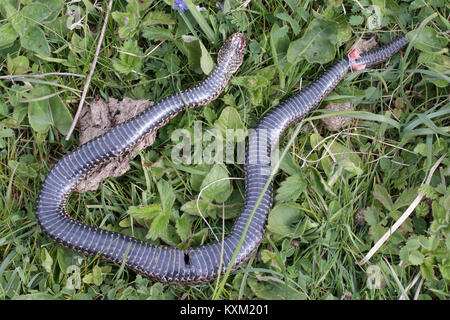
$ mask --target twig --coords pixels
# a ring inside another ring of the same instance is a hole
[[[91,79],[93,75],[99,54],[106,28],[107,23],[109,19],[109,15],[113,4],[113,0],[109,0],[108,7],[105,18],[99,38],[96,50],[91,67],[90,72],[85,83],[81,99],[78,108],[71,126],[65,140],[69,140],[70,137],[78,121],[87,93],[90,83]]]
[[[416,207],[421,201],[424,196],[420,191],[416,198],[402,215],[386,233],[382,236],[361,261],[357,262],[358,265],[362,265],[369,261],[369,260],[388,239],[400,226],[409,216],[413,212]],[[444,154],[441,158],[439,158],[430,170],[429,174],[424,184],[427,185],[429,184],[434,173],[434,172],[442,161],[448,154]]]
[[[58,72],[48,72],[50,73],[37,74],[33,74],[13,75],[8,75],[0,76],[1,81],[2,80],[12,80],[18,78],[43,78],[47,76],[55,75],[62,76],[66,76],[83,77],[81,78],[87,77],[84,75],[72,73]]]

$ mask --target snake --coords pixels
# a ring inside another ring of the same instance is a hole
[[[267,217],[272,205],[273,183],[271,173],[273,163],[271,157],[272,151],[287,127],[303,118],[321,102],[349,72],[372,66],[388,59],[408,43],[404,35],[379,48],[361,55],[355,50],[344,56],[328,69],[316,80],[296,94],[268,111],[249,134],[245,156],[245,196],[244,207],[227,236],[219,241],[185,249],[163,245],[157,245],[125,235],[86,224],[71,217],[66,211],[66,202],[74,187],[97,166],[129,150],[146,136],[155,132],[181,111],[208,104],[219,96],[243,62],[246,39],[243,33],[237,32],[229,37],[218,52],[216,65],[207,78],[195,86],[166,98],[124,123],[81,146],[58,161],[49,172],[42,185],[36,206],[36,217],[41,230],[60,245],[89,256],[95,256],[122,265],[154,281],[177,285],[206,283],[218,278],[229,269],[233,271],[242,266],[257,250],[264,236]]]

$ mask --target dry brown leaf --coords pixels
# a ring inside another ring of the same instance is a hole
[[[106,102],[100,98],[90,103],[90,107],[84,109],[79,121],[79,141],[81,145],[105,133],[112,128],[124,122],[140,113],[154,104],[147,100],[135,100],[126,97],[121,101],[111,98]],[[132,148],[119,156],[103,163],[96,167],[75,187],[75,191],[81,193],[90,190],[96,190],[101,182],[108,177],[117,177],[122,175],[130,169],[129,163],[139,151],[153,144],[157,132],[153,132],[148,135]]]

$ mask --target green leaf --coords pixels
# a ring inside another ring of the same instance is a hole
[[[376,207],[370,207],[364,210],[364,217],[367,222],[370,226],[374,226],[378,224],[378,221],[379,213]]]
[[[423,261],[424,257],[423,254],[416,250],[411,250],[409,254],[409,262],[413,265],[420,265]]]
[[[434,271],[433,268],[433,264],[425,259],[425,261],[420,265],[420,269],[423,277],[427,280],[430,281],[434,281],[435,279]]]
[[[331,169],[333,164],[333,160],[330,157],[328,152],[330,151],[334,156],[336,160],[338,165],[342,167],[348,174],[349,179],[355,175],[359,175],[363,173],[362,166],[362,162],[360,157],[352,150],[348,148],[336,141],[331,142],[327,143],[327,150],[322,146],[323,150],[322,159],[320,162],[326,174],[329,176],[331,175]],[[311,145],[317,144],[317,141],[321,141],[324,139],[319,135],[312,135],[310,139],[316,139],[316,141],[311,141]],[[329,185],[333,185],[333,183],[329,183]]]
[[[71,125],[73,121],[73,118],[70,112],[66,106],[58,95],[52,97],[48,100],[50,107],[52,115],[53,124],[61,134],[66,135],[69,131]]]
[[[411,41],[417,36],[417,37],[413,43],[414,47],[419,50],[430,53],[439,53],[448,51],[447,47],[448,41],[443,37],[438,36],[437,31],[431,27],[425,26],[421,31],[417,30],[410,31],[407,35],[407,40]]]
[[[53,122],[50,108],[48,100],[44,98],[50,95],[51,91],[46,86],[41,86],[36,88],[31,91],[32,96],[37,100],[29,103],[28,110],[28,115],[30,124],[33,129],[38,132],[47,132]]]
[[[279,13],[275,13],[275,17],[287,22],[291,25],[292,30],[296,36],[300,33],[300,27],[297,21],[290,16],[287,12],[277,12]]]
[[[352,26],[357,26],[362,25],[364,21],[364,17],[363,17],[359,15],[355,15],[350,17],[349,22]]]
[[[175,201],[175,195],[172,188],[167,181],[163,180],[159,180],[157,183],[157,187],[160,197],[163,210],[163,211],[168,213],[170,212]]]
[[[133,217],[143,219],[152,219],[159,214],[162,213],[162,208],[161,204],[150,204],[152,205],[147,205],[138,207],[134,206],[130,206],[127,211],[127,213]]]
[[[397,210],[403,207],[408,206],[412,203],[417,196],[418,192],[417,188],[412,188],[402,192],[399,197],[395,202],[393,210]]]
[[[172,17],[173,16],[162,11],[150,11],[143,19],[142,23],[140,24],[143,26],[149,26],[162,24],[165,25],[172,25],[176,23],[176,20]]]
[[[21,44],[24,48],[43,56],[50,56],[50,48],[47,40],[43,31],[39,28],[35,26],[30,26],[32,27],[27,28],[27,32],[20,37]]]
[[[150,41],[175,40],[174,39],[174,37],[170,30],[167,29],[163,27],[156,26],[154,27],[147,27],[143,29],[142,34],[143,37]]]
[[[184,216],[183,216],[176,220],[176,231],[180,238],[183,242],[187,240],[191,232],[191,226],[188,219]]]
[[[287,54],[287,60],[291,63],[295,63],[304,57],[309,63],[325,63],[334,59],[336,51],[335,45],[337,42],[337,34],[339,26],[335,21],[316,18],[311,22],[303,36],[299,39],[291,42]]]
[[[290,155],[292,154],[286,153],[280,164],[280,169],[289,175],[294,175],[298,173],[301,173],[302,171],[300,167],[296,162],[295,164],[293,157]]]
[[[152,223],[147,235],[146,234],[146,238],[149,238],[153,240],[156,240],[161,233],[167,228],[169,221],[169,213],[164,212],[155,218]]]
[[[300,221],[303,216],[300,210],[291,205],[287,204],[282,204],[276,206],[270,211],[268,219],[268,230],[282,237],[291,237],[294,233],[297,225]]]
[[[119,59],[115,59],[111,62],[113,62],[113,66],[118,72],[126,74],[130,73],[134,71],[139,72],[141,71],[142,61],[140,57],[142,56],[142,49],[138,46],[137,41],[128,40],[124,43],[119,55]]]
[[[24,19],[28,19],[26,21],[29,28],[32,25],[36,24],[41,23],[47,19],[53,12],[52,10],[43,3],[32,3],[25,6],[21,9],[21,13]]]
[[[284,181],[281,184],[277,191],[276,198],[275,196],[276,201],[287,201],[291,200],[294,201],[298,199],[301,194],[306,191],[307,187],[307,183],[305,179],[299,174],[294,175],[289,177]]]
[[[51,273],[53,264],[53,259],[48,252],[47,249],[43,248],[41,251],[41,264],[48,273]]]
[[[30,71],[28,58],[24,56],[18,56],[12,59],[11,60],[9,55],[7,56],[7,60],[8,72],[11,74],[25,74]]]
[[[221,203],[227,200],[230,195],[232,191],[231,183],[230,183],[228,172],[224,165],[219,164],[215,164],[210,171],[205,177],[202,183],[201,187],[203,190],[201,197],[202,199],[210,201],[214,201],[217,203]],[[204,187],[209,186],[206,188]]]
[[[236,109],[230,106],[223,109],[221,114],[219,118],[215,121],[214,126],[217,129],[221,132],[222,132],[223,137],[226,137],[227,130],[231,130],[244,129],[244,125],[241,120],[239,114]]]
[[[53,90],[46,86],[35,87],[27,96],[30,101],[28,105],[28,115],[30,124],[33,129],[38,132],[43,133],[47,132],[50,126],[55,126],[62,134],[66,134],[68,131],[72,122],[72,115],[59,97],[60,96],[54,94]]]
[[[7,23],[0,26],[0,36],[1,34],[0,41],[0,49],[6,48],[12,45],[17,38],[18,34],[14,29],[11,24],[12,23]]]
[[[383,204],[383,205],[387,210],[392,211],[394,207],[391,198],[386,189],[383,185],[376,184],[374,190],[373,195],[375,199],[376,199]]]
[[[209,53],[203,44],[200,40],[193,36],[187,35],[183,35],[182,37],[184,45],[187,50],[188,54],[188,61],[190,69],[198,73],[202,72],[208,76],[214,68],[214,62]]]

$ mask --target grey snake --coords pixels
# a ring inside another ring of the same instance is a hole
[[[187,249],[153,245],[128,236],[94,227],[78,221],[68,215],[65,206],[68,197],[77,183],[99,164],[119,155],[132,147],[145,136],[155,132],[182,110],[207,104],[216,98],[225,88],[232,74],[236,72],[243,61],[245,38],[242,33],[235,33],[227,39],[219,52],[216,66],[208,78],[196,86],[185,91],[168,97],[126,122],[112,129],[103,135],[83,145],[60,160],[49,172],[44,182],[37,202],[36,213],[37,220],[42,230],[50,237],[63,246],[88,255],[95,255],[119,264],[125,259],[125,265],[136,272],[156,281],[174,284],[189,284],[209,282],[225,272],[244,233],[249,218],[253,214],[241,246],[230,269],[234,270],[239,267],[254,254],[263,238],[267,216],[272,205],[271,156],[272,148],[279,140],[285,129],[292,123],[302,118],[318,105],[325,96],[332,91],[348,72],[365,67],[369,67],[387,59],[408,43],[404,36],[398,38],[378,49],[363,55],[345,56],[325,72],[314,82],[300,92],[269,111],[258,123],[248,138],[245,163],[245,204],[242,212],[224,241]],[[264,188],[269,180],[268,188]]]

